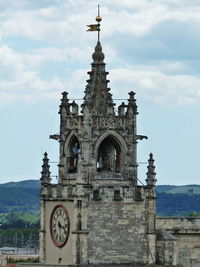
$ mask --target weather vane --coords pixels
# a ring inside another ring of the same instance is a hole
[[[102,19],[100,16],[99,5],[98,6],[98,15],[96,16],[96,20],[98,23],[99,24],[94,24],[88,25],[86,26],[90,28],[86,31],[98,31],[98,42],[100,39],[100,23]]]

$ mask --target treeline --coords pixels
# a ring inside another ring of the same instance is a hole
[[[22,213],[15,212],[11,212],[7,214],[1,214],[0,219],[0,247],[17,247],[26,248],[24,247],[33,248],[38,248],[39,246],[39,216],[37,215]]]
[[[26,228],[24,229],[31,228],[35,228],[39,229],[39,213],[34,215],[33,214],[14,212],[8,212],[10,213],[0,215],[0,229],[21,229]]]

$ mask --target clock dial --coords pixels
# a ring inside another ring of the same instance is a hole
[[[53,210],[51,215],[50,222],[50,231],[52,240],[54,244],[58,247],[63,247],[66,243],[68,239],[69,236],[70,224],[68,213],[66,208],[62,205],[57,205]]]

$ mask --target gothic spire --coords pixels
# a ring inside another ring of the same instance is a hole
[[[147,178],[146,181],[148,186],[155,186],[156,182],[157,181],[155,177],[156,177],[156,175],[154,163],[153,155],[154,154],[150,153],[148,163],[149,161],[147,168],[148,170],[146,174],[147,174]]]
[[[109,92],[110,90],[107,86],[109,81],[106,77],[108,73],[105,69],[104,57],[105,58],[100,41],[100,21],[102,20],[99,14],[99,7],[98,9],[98,15],[96,18],[97,24],[88,25],[90,31],[98,31],[98,39],[93,56],[92,54],[93,61],[91,65],[91,71],[88,73],[90,77],[87,81],[87,83],[85,91],[84,102],[82,106],[83,108],[83,114],[86,107],[92,115],[110,115],[114,114],[114,105],[112,100],[112,96]]]
[[[51,174],[50,169],[49,161],[47,152],[45,152],[44,155],[42,168],[41,175],[41,183],[42,185],[46,185],[50,184],[51,180],[50,175]]]

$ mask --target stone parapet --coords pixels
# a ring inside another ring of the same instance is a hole
[[[55,265],[37,264],[20,263],[15,266],[17,267],[165,267],[166,265],[149,264],[131,263],[133,264],[88,264],[70,265],[59,265],[61,264]],[[176,265],[176,267],[182,267],[182,265]],[[167,265],[169,267],[175,266],[173,265]]]
[[[156,229],[164,229],[169,231],[173,233],[198,233],[199,235],[200,231],[200,217],[160,217],[156,218]]]

